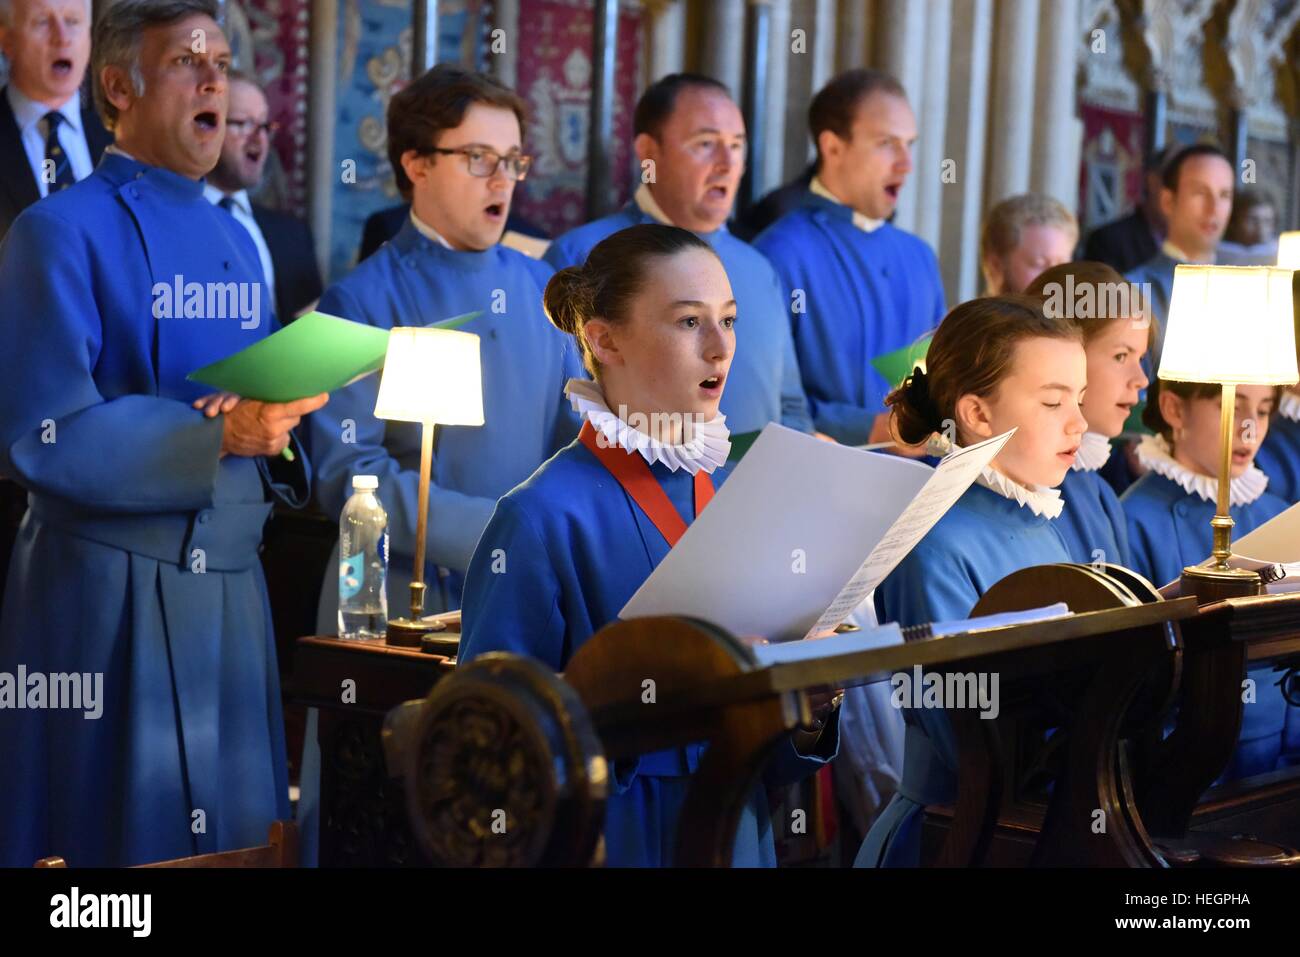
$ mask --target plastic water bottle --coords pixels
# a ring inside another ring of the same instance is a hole
[[[367,640],[385,637],[387,620],[386,582],[388,562],[388,541],[387,516],[375,493],[378,485],[377,476],[357,475],[352,479],[353,493],[344,507],[340,521],[339,557],[339,637],[350,640]]]

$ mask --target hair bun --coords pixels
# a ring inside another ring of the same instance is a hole
[[[575,337],[580,337],[583,325],[590,318],[594,301],[594,292],[588,269],[583,264],[564,268],[555,273],[548,281],[543,294],[543,308],[549,320],[560,330]]]

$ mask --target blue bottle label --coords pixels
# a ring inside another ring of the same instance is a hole
[[[339,590],[340,602],[344,602],[359,593],[363,586],[365,577],[364,553],[360,553],[347,557],[341,557],[339,572]]]

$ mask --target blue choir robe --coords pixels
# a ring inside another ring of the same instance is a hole
[[[274,323],[255,247],[243,227],[203,198],[203,183],[110,152],[90,177],[24,211],[0,248],[0,310],[10,347],[0,351],[0,469],[28,489],[30,506],[15,546],[0,623],[0,672],[102,673],[102,716],[88,721],[80,710],[0,710],[0,864],[29,867],[39,856],[62,855],[74,865],[117,866],[263,844],[271,822],[288,816],[288,792],[279,684],[271,616],[257,549],[273,496],[293,506],[305,502],[309,479],[302,453],[292,466],[278,458],[219,457],[223,418],[206,418],[190,404],[209,389],[185,380],[188,373],[267,336]],[[173,287],[179,276],[186,283],[237,283],[265,307],[257,323],[235,317],[175,318],[154,284]]]
[[[1181,576],[1183,567],[1199,564],[1211,555],[1213,544],[1211,521],[1216,511],[1216,503],[1189,492],[1170,479],[1150,471],[1131,486],[1120,499],[1128,520],[1134,570],[1144,575],[1159,587]],[[1244,706],[1238,748],[1222,780],[1228,780],[1272,770],[1282,764],[1285,727],[1291,710],[1275,684],[1279,676],[1268,664],[1247,670],[1255,684],[1256,700]],[[1285,510],[1288,503],[1266,490],[1251,504],[1230,506],[1234,538],[1242,537]]]
[[[592,634],[616,619],[623,606],[670,550],[662,534],[586,447],[576,440],[500,501],[473,557],[465,585],[460,662],[494,650],[530,656],[559,672]],[[614,766],[605,818],[606,859],[609,866],[659,866],[671,864],[676,842],[676,822],[703,748],[694,745],[645,755],[629,767]],[[754,791],[738,825],[733,866],[775,866],[776,860],[769,813],[762,786]],[[832,719],[823,733],[816,756],[800,756],[789,741],[778,750],[765,777],[769,787],[793,782],[835,756],[838,745],[838,720]],[[649,468],[687,524],[693,520],[693,476],[657,463]],[[722,469],[712,474],[716,486],[725,477]]]
[[[1098,560],[1130,567],[1131,559],[1128,542],[1127,521],[1117,495],[1099,470],[1070,469],[1060,487],[1064,507],[1055,521],[1073,562],[1088,564]]]
[[[1289,504],[1300,502],[1300,422],[1286,417],[1275,412],[1271,419],[1265,440],[1257,452],[1255,463],[1269,478],[1268,490]]]
[[[755,246],[769,259],[783,281],[803,383],[817,429],[846,444],[866,444],[876,416],[885,411],[884,398],[893,386],[874,367],[870,360],[912,344],[934,330],[945,313],[944,292],[935,255],[924,241],[887,223],[868,233],[854,224],[852,208],[808,192],[802,206],[777,221],[755,239]]]
[[[551,268],[500,244],[485,251],[453,251],[422,235],[408,217],[397,236],[324,293],[318,310],[383,329],[425,325],[475,310],[482,314],[459,328],[480,336],[484,426],[437,426],[429,494],[425,576],[427,613],[458,607],[464,571],[498,498],[529,477],[538,466],[576,435],[579,423],[564,396],[564,382],[581,373],[581,360],[571,338],[554,327],[543,313],[540,297]],[[405,613],[413,561],[418,509],[421,424],[378,420],[373,415],[380,379],[371,375],[333,394],[328,405],[310,417],[307,437],[315,468],[317,498],[328,516],[339,516],[350,494],[353,475],[370,474],[378,477],[378,495],[388,515],[390,541],[389,610]],[[330,563],[323,583],[319,625],[332,634],[337,625],[338,563]]]
[[[984,592],[1007,575],[1026,567],[1072,561],[1054,522],[981,485],[972,485],[874,592],[878,619],[904,626],[966,619]],[[919,866],[921,828],[924,806],[955,801],[957,765],[956,747],[950,722],[942,710],[905,708],[904,770],[898,792],[872,826],[857,856],[856,866]]]
[[[723,226],[714,232],[696,234],[709,243],[719,257],[728,276],[736,303],[736,347],[720,407],[732,436],[757,431],[774,421],[806,433],[813,429],[786,316],[784,294],[775,272],[765,258]],[[583,264],[593,246],[620,229],[658,221],[632,201],[619,212],[576,228],[552,242],[543,259],[556,269]]]

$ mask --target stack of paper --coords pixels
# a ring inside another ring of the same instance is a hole
[[[781,641],[829,635],[886,576],[965,491],[1011,436],[1009,432],[951,455],[935,469],[907,459],[865,452],[828,442],[770,423],[710,504],[621,611],[622,619],[677,614],[705,619],[735,634]]]

